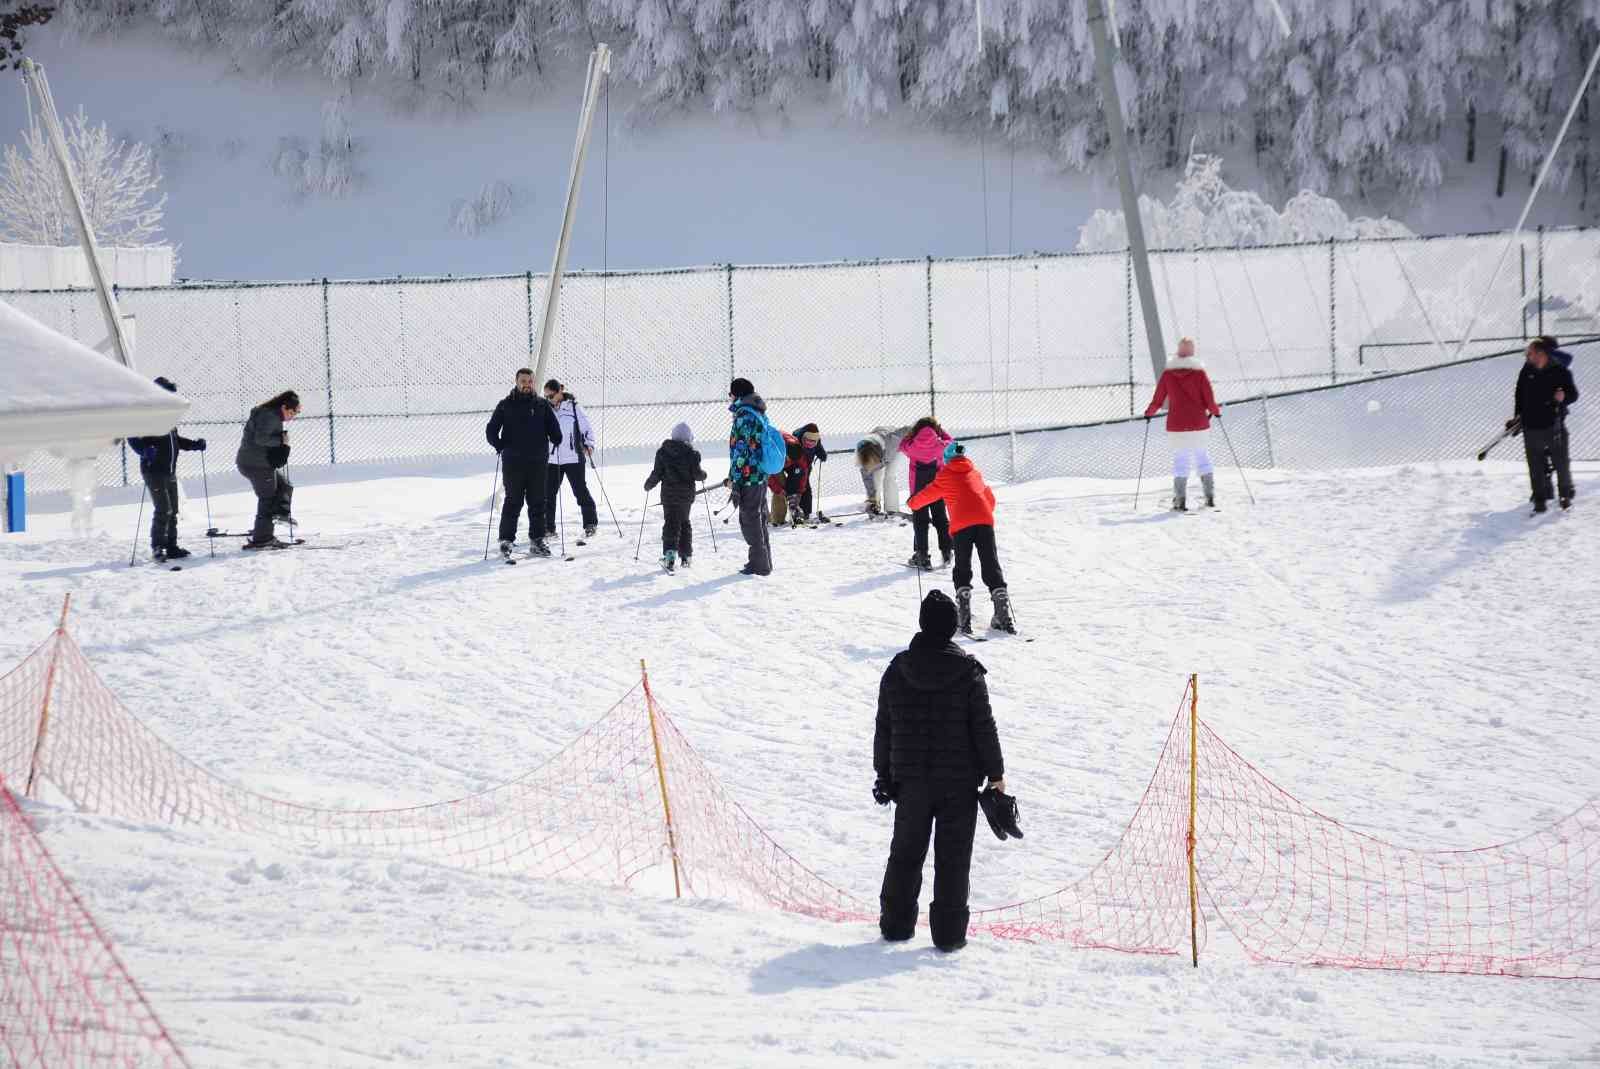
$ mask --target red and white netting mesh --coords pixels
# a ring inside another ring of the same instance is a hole
[[[18,1069],[179,1069],[188,1063],[40,840],[0,776],[0,1063]]]
[[[1196,863],[1201,900],[1256,960],[1376,968],[1600,978],[1600,808],[1592,803],[1557,825],[1515,843],[1469,852],[1409,851],[1354,832],[1294,801],[1197,721],[1198,747],[1191,764],[1188,691],[1144,795],[1118,841],[1094,867],[1071,884],[1035,900],[973,912],[972,928],[994,935],[1145,953],[1175,954],[1191,947],[1188,851],[1191,782],[1196,786]],[[649,869],[674,878],[682,893],[838,920],[875,920],[876,902],[842,891],[799,862],[744,811],[642,683],[551,761],[515,781],[467,798],[407,809],[366,811],[316,809],[267,798],[225,783],[173,751],[119,704],[66,633],[61,631],[0,682],[0,774],[24,783],[36,756],[37,773],[84,810],[140,820],[211,825],[309,845],[360,848],[418,856],[466,868],[627,885]],[[47,690],[50,710],[43,745],[35,744]]]

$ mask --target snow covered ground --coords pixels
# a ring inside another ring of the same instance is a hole
[[[426,863],[123,822],[34,805],[47,842],[196,1066],[283,1066],[613,1064],[1065,1064],[1103,1058],[1138,1064],[1566,1065],[1600,1060],[1600,989],[1590,983],[1253,967],[1213,916],[1198,972],[1183,962],[977,938],[958,956],[878,943],[875,930],[653,894],[464,873]],[[192,500],[181,527],[196,556],[180,574],[125,566],[134,505],[98,509],[99,539],[72,540],[66,514],[33,515],[31,533],[0,540],[0,666],[9,667],[49,633],[63,593],[74,592],[73,633],[122,701],[185,754],[239,785],[307,804],[370,807],[444,799],[500,783],[547,758],[630,688],[645,657],[659,700],[744,808],[801,861],[838,885],[871,900],[888,843],[889,816],[871,803],[870,732],[878,674],[914,630],[918,578],[903,566],[911,530],[861,525],[773,533],[774,577],[746,580],[735,526],[717,524],[714,554],[701,516],[694,570],[660,575],[654,521],[635,564],[643,469],[609,468],[605,480],[621,520],[566,562],[482,563],[489,472],[305,485],[294,506],[314,542],[349,549],[243,557],[230,541],[207,557],[202,504]],[[981,647],[1028,839],[1004,845],[981,833],[973,862],[975,907],[1047,893],[1087,870],[1116,839],[1146,784],[1188,672],[1201,673],[1201,716],[1245,757],[1308,804],[1382,838],[1434,850],[1485,845],[1545,826],[1597,793],[1596,663],[1585,622],[1600,594],[1600,549],[1584,520],[1600,484],[1600,465],[1580,465],[1575,512],[1529,520],[1521,465],[1489,463],[1310,474],[1252,472],[1253,508],[1231,470],[1219,476],[1225,511],[1185,518],[1131,507],[1129,482],[1055,479],[999,489],[1001,555],[1030,644],[997,640]],[[234,493],[210,502],[219,528],[245,525],[254,501]],[[842,456],[828,466],[833,491],[854,480]]]

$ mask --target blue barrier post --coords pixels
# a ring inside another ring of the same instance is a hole
[[[5,528],[7,532],[23,532],[26,528],[25,478],[23,472],[12,472],[5,475]]]

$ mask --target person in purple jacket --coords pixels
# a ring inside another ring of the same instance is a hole
[[[908,459],[910,491],[913,496],[930,484],[943,466],[945,446],[953,440],[934,418],[930,416],[918,420],[899,446],[899,451]],[[929,551],[928,529],[930,524],[936,529],[943,565],[948,566],[952,560],[953,548],[944,501],[940,500],[913,512],[914,551],[907,563],[914,568],[929,570],[933,567]]]

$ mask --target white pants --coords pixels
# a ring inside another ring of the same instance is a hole
[[[1203,476],[1214,473],[1214,467],[1207,448],[1209,439],[1209,431],[1196,431],[1174,432],[1168,431],[1169,446],[1173,452],[1173,474],[1175,478],[1187,478],[1193,471]]]
[[[876,470],[869,473],[863,472],[863,482],[868,493],[878,501],[880,509],[886,513],[900,512],[901,486],[907,476],[904,463],[900,461],[900,455],[897,451],[893,458],[887,458]]]

